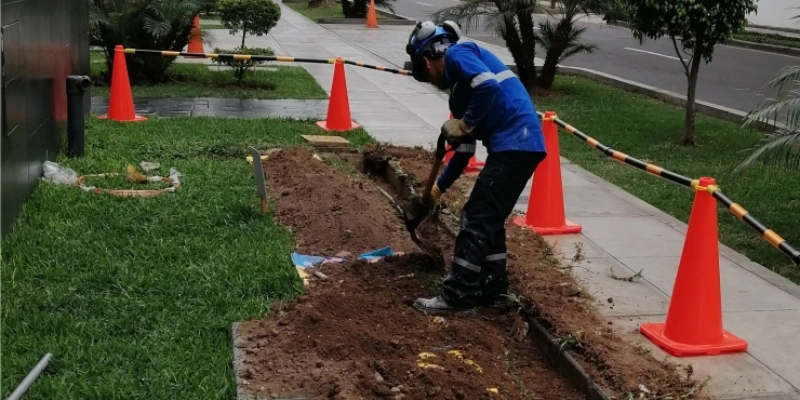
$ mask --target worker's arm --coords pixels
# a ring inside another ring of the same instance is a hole
[[[476,140],[471,137],[467,137],[455,150],[453,155],[436,182],[436,186],[441,193],[444,193],[458,178],[463,172],[467,166],[476,149]]]
[[[475,46],[463,46],[449,50],[445,59],[445,67],[449,76],[461,85],[469,85],[472,89],[472,95],[468,106],[462,118],[463,123],[471,130],[482,122],[491,111],[500,90],[499,84],[495,76],[479,57]]]

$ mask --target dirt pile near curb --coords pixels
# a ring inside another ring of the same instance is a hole
[[[635,344],[622,337],[618,331],[595,310],[591,296],[582,291],[568,268],[564,268],[554,256],[547,243],[537,233],[515,226],[509,218],[507,225],[508,266],[511,283],[511,291],[528,300],[528,304],[552,333],[566,341],[565,347],[570,349],[576,359],[597,384],[609,395],[625,399],[629,392],[637,399],[640,392],[639,385],[643,385],[650,393],[644,398],[708,398],[698,393],[702,385],[693,379],[690,372],[675,364],[660,361]],[[414,176],[415,180],[423,181],[429,172],[420,167],[420,163],[433,156],[418,153],[427,151],[421,148],[412,149],[381,145],[371,149],[372,153],[395,158],[406,172]],[[475,179],[460,179],[444,200],[458,204],[463,204]],[[459,213],[454,211],[448,224],[452,229],[457,230]]]

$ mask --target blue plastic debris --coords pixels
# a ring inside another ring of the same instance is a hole
[[[294,265],[298,267],[304,268],[311,267],[322,264],[333,263],[341,263],[347,261],[343,258],[337,257],[327,257],[310,255],[306,255],[293,252],[291,255],[292,260]]]
[[[365,260],[369,262],[374,262],[382,259],[386,257],[390,257],[396,255],[393,251],[390,246],[386,246],[386,247],[361,254],[358,258],[360,260]]]

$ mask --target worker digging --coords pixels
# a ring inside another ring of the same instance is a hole
[[[413,77],[418,81],[431,84],[441,90],[450,89],[449,107],[453,117],[442,125],[437,152],[437,166],[443,155],[442,147],[445,140],[456,152],[434,184],[427,186],[416,221],[428,214],[441,196],[460,176],[475,152],[477,141],[481,141],[489,153],[486,162],[462,211],[460,227],[449,272],[443,283],[443,292],[434,298],[418,298],[413,307],[424,313],[440,315],[475,314],[476,306],[493,307],[501,303],[507,293],[509,284],[506,267],[506,245],[505,222],[537,166],[546,156],[545,144],[540,122],[531,99],[518,77],[496,56],[472,42],[459,42],[461,35],[459,26],[449,20],[438,26],[431,21],[418,22],[408,39],[405,51],[411,56]]]

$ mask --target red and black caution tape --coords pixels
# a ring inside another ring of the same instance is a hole
[[[185,52],[137,49],[127,48],[123,50],[127,54],[149,54],[160,55],[168,57],[178,57],[205,58],[225,60],[258,61],[292,62],[301,63],[335,64],[337,62],[350,65],[382,71],[403,75],[411,75],[411,71],[367,64],[343,59],[342,58],[328,59],[303,58],[284,56],[268,56],[258,55],[236,54],[201,53],[189,52]]]
[[[735,216],[744,222],[771,244],[790,258],[796,266],[800,265],[800,251],[794,248],[784,239],[774,231],[768,228],[754,217],[740,205],[729,198],[715,184],[704,188],[698,185],[699,181],[665,169],[659,166],[637,159],[603,144],[560,119],[553,117],[553,121],[573,136],[581,140],[589,146],[598,150],[611,158],[673,182],[697,190],[706,190]],[[540,118],[544,118],[544,113],[539,113]]]

